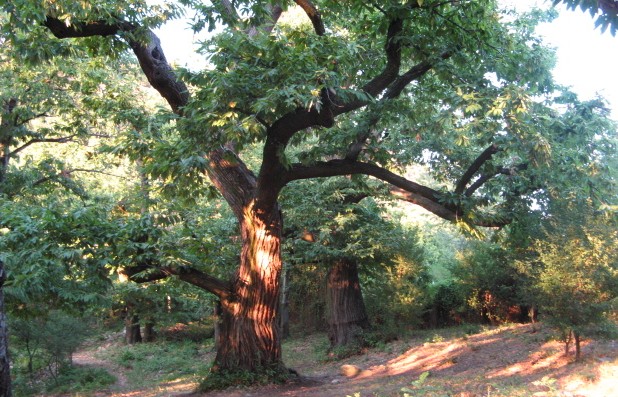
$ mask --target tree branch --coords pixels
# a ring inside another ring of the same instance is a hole
[[[403,20],[399,18],[391,19],[387,32],[386,40],[384,48],[386,55],[387,62],[382,72],[367,83],[362,88],[362,90],[373,96],[376,96],[395,80],[398,75],[401,64],[401,42],[398,38],[398,35],[403,31]]]
[[[376,165],[372,164],[355,161],[337,160],[333,160],[326,162],[322,162],[309,167],[298,164],[293,165],[289,175],[291,180],[359,174],[369,175],[391,184],[391,190],[392,194],[424,208],[442,218],[451,221],[455,221],[459,215],[452,209],[448,208],[439,202],[440,192],[430,188],[408,180],[394,173]]]
[[[507,167],[503,167],[491,174],[485,174],[480,176],[469,188],[465,190],[464,194],[466,197],[470,197],[477,190],[481,187],[488,181],[494,177],[500,174],[510,176],[515,175],[519,171],[527,169],[528,165],[526,163],[522,163],[514,167],[509,168]]]
[[[36,114],[30,117],[24,119],[16,120],[15,124],[16,126],[20,126],[25,124],[35,119],[42,117],[46,117],[49,115],[45,112],[41,112],[43,113]]]
[[[433,189],[411,181],[377,165],[355,161],[339,160],[332,160],[327,162],[321,162],[311,166],[306,166],[299,164],[293,164],[287,177],[291,180],[361,174],[372,176],[390,184],[390,193],[398,198],[417,205],[446,220],[454,222],[463,220],[464,215],[460,209],[442,204],[440,200],[443,194]],[[469,222],[477,226],[488,227],[500,227],[508,224],[509,220],[503,221],[476,219]]]
[[[414,66],[403,75],[397,78],[387,90],[381,101],[386,101],[398,97],[406,86],[412,82],[420,78],[433,68],[435,64],[428,61],[424,61]],[[379,113],[370,117],[367,130],[362,134],[358,136],[356,141],[349,146],[348,151],[345,156],[346,160],[357,160],[367,140],[371,135],[375,127],[381,118]],[[451,56],[449,52],[446,52],[440,55],[440,59],[445,59]]]
[[[192,268],[184,267],[180,268],[170,267],[159,268],[144,264],[134,266],[126,267],[119,270],[119,274],[125,276],[132,281],[138,283],[150,282],[164,279],[171,276],[176,276],[181,280],[189,283],[202,289],[212,293],[222,299],[228,299],[234,295],[230,284],[208,274]]]
[[[119,22],[115,24],[111,24],[105,21],[75,22],[67,26],[64,21],[54,17],[47,16],[44,25],[52,32],[54,36],[61,39],[68,38],[73,38],[99,36],[103,37],[116,35],[118,33],[122,31],[132,31],[136,28],[129,23],[123,22]]]
[[[437,61],[426,60],[414,66],[401,76],[394,81],[392,85],[388,87],[385,97],[390,99],[398,97],[408,84],[420,78],[435,66],[440,61],[448,59],[452,56],[452,52],[446,51],[439,55]]]
[[[77,172],[84,172],[97,173],[118,178],[124,179],[128,179],[127,177],[106,172],[98,170],[90,169],[82,169],[78,168],[76,169],[62,170],[60,173],[41,178],[32,183],[32,187],[40,185],[48,181],[55,180],[61,177],[65,178],[69,178],[72,173]]]
[[[318,36],[321,36],[325,34],[325,28],[321,16],[319,12],[312,2],[308,0],[295,0],[295,3],[301,7],[305,12],[311,21],[315,31]]]
[[[412,193],[416,194],[429,200],[437,202],[442,195],[441,193],[435,190],[408,180],[380,166],[373,164],[356,161],[339,160],[338,159],[325,162],[319,162],[311,166],[305,166],[301,164],[293,164],[286,176],[286,183],[294,180],[325,177],[340,176],[359,174],[369,175]]]
[[[189,92],[187,87],[183,82],[178,80],[167,60],[161,47],[159,38],[151,31],[147,30],[143,34],[144,42],[139,41],[128,35],[127,41],[138,59],[140,65],[150,84],[164,97],[175,113],[181,114],[183,106],[187,104],[189,97]],[[133,34],[138,33],[138,27],[132,24],[120,21],[112,24],[104,21],[76,22],[68,26],[62,21],[49,15],[44,23],[57,38],[87,37],[96,36],[106,37],[124,32]]]
[[[466,186],[472,178],[484,163],[490,160],[492,156],[500,150],[496,144],[492,144],[480,154],[465,172],[457,183],[455,190],[455,194],[459,195],[463,193]]]
[[[15,149],[9,153],[9,156],[14,156],[25,149],[33,144],[38,143],[65,143],[71,141],[77,135],[76,134],[65,137],[55,138],[49,138],[33,139],[27,142],[21,146]]]
[[[435,201],[429,199],[418,194],[401,188],[396,186],[391,186],[389,190],[392,195],[402,200],[419,206],[444,219],[452,222],[457,221],[460,216],[454,211]]]

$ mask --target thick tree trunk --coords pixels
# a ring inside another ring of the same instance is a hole
[[[3,287],[6,276],[4,267],[4,263],[0,260],[0,397],[10,397],[12,394],[10,371],[10,364],[8,346],[8,329],[7,320],[4,307],[4,294]]]
[[[242,370],[258,372],[268,369],[280,370],[284,369],[281,359],[281,341],[277,324],[279,304],[279,284],[282,266],[280,249],[281,233],[281,215],[277,207],[270,215],[260,215],[250,205],[245,209],[241,224],[242,247],[240,268],[234,284],[232,297],[221,300],[220,335],[214,367],[221,370],[235,371]]]
[[[332,266],[328,273],[327,290],[327,304],[329,331],[328,335],[332,348],[357,344],[361,346],[364,344],[363,331],[369,328],[370,326],[363,299],[358,274],[358,268],[356,262],[348,260],[340,260]]]

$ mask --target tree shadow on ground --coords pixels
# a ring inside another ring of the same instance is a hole
[[[214,397],[267,396],[322,397],[328,396],[339,397],[351,396],[370,397],[402,396],[407,391],[416,396],[435,396],[444,395],[465,397],[526,395],[551,396],[564,395],[597,397],[618,395],[618,347],[615,342],[588,341],[583,345],[583,362],[575,363],[572,356],[565,357],[563,344],[551,339],[551,330],[527,324],[496,328],[474,335],[465,335],[444,340],[439,337],[427,342],[427,337],[395,342],[388,345],[385,351],[375,350],[342,361],[303,365],[301,360],[312,355],[300,348],[295,353],[298,357],[298,370],[305,376],[296,382],[281,386],[270,386],[239,390],[228,390],[207,395]],[[353,377],[346,377],[340,374],[340,367],[345,364],[356,366],[359,373]],[[425,372],[430,372],[427,378],[421,385],[418,378]]]

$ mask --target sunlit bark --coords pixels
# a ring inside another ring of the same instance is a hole
[[[241,225],[242,247],[240,268],[233,289],[234,293],[232,297],[221,301],[222,310],[220,322],[221,332],[215,363],[218,368],[226,370],[242,370],[257,371],[272,367],[282,368],[281,359],[281,344],[277,322],[277,316],[279,305],[279,280],[282,268],[280,251],[281,231],[281,217],[279,211],[275,210],[270,214],[261,214],[250,204],[245,210]]]

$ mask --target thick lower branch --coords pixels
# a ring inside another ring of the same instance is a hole
[[[176,276],[181,280],[189,283],[202,289],[212,293],[222,299],[229,299],[233,296],[231,284],[192,268],[184,267],[180,268],[172,267],[167,267],[157,268],[145,264],[122,268],[119,270],[119,274],[137,283],[143,283],[161,280],[171,276]]]
[[[447,206],[441,203],[442,193],[428,187],[416,183],[374,164],[342,160],[330,160],[332,161],[318,163],[312,166],[304,166],[300,164],[294,164],[288,174],[288,182],[292,180],[360,174],[371,176],[391,184],[390,192],[399,198],[422,207],[442,218],[449,221],[456,221],[463,220],[464,215],[460,209]],[[500,227],[506,225],[509,221],[500,221],[479,219],[472,222],[475,226],[492,227]]]
[[[294,180],[303,179],[361,174],[372,176],[376,178],[390,183],[395,186],[423,197],[432,201],[437,201],[442,194],[435,190],[408,180],[405,178],[377,165],[355,161],[337,160],[332,160],[327,162],[320,162],[310,166],[304,166],[300,164],[294,164],[288,173],[286,183]]]
[[[56,38],[72,38],[100,36],[103,37],[116,35],[121,31],[130,31],[136,28],[129,23],[124,22],[120,22],[112,24],[106,21],[75,22],[67,26],[65,22],[55,17],[47,16],[44,24],[52,33]]]

